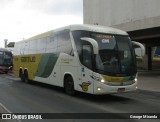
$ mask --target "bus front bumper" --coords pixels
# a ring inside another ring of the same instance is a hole
[[[94,94],[108,94],[117,93],[121,93],[133,91],[137,90],[137,82],[132,83],[134,84],[129,85],[113,86],[107,85],[100,82],[95,82],[94,87]]]
[[[7,67],[9,66],[0,66],[0,72],[2,73],[6,72],[4,73],[12,71],[12,66]]]

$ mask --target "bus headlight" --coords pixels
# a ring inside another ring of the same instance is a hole
[[[134,80],[134,82],[137,82],[138,81],[137,76]]]
[[[103,79],[100,80],[101,83],[105,83],[105,80]]]

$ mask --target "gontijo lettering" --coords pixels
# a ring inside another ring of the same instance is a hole
[[[35,62],[36,61],[36,57],[34,56],[30,57],[29,56],[25,57],[21,57],[21,62]]]

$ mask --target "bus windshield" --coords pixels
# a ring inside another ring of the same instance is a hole
[[[136,70],[135,59],[134,53],[132,49],[130,38],[126,36],[122,36],[103,34],[91,34],[91,37],[97,41],[99,46],[99,53],[100,54],[96,55],[96,70],[100,72],[105,73],[112,75],[120,74],[124,74],[128,75],[135,74]]]
[[[0,65],[3,66],[11,66],[12,64],[12,56],[11,52],[8,52],[0,51]]]
[[[80,59],[80,61],[82,57],[81,48],[82,44],[82,40],[79,39],[82,37],[88,37],[92,38],[97,41],[99,48],[99,54],[96,55],[94,60],[95,63],[94,68],[96,72],[109,75],[116,76],[120,75],[119,76],[123,75],[127,76],[131,75],[135,75],[137,71],[136,68],[135,56],[134,51],[132,47],[131,41],[129,37],[127,36],[118,35],[114,35],[103,33],[99,33],[84,31],[77,31],[73,32],[73,37],[74,37],[77,48],[78,54],[79,52]]]

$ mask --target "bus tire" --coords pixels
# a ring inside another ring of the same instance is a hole
[[[20,69],[19,72],[19,76],[22,82],[26,81],[24,79],[24,75],[22,71],[22,69]]]
[[[64,83],[64,89],[67,94],[72,96],[73,95],[75,94],[74,85],[73,78],[70,76],[69,76],[65,78]]]
[[[28,72],[26,69],[24,72],[24,81],[25,83],[29,83]]]

